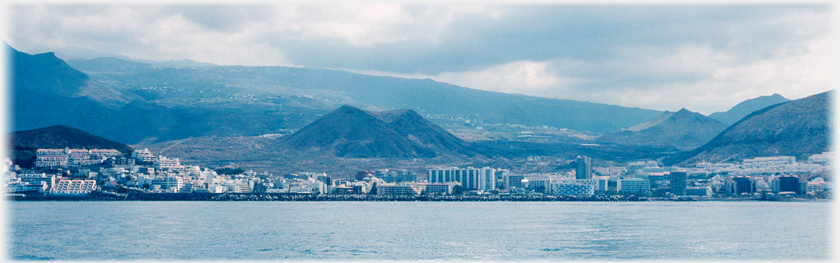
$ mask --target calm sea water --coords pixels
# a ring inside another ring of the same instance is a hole
[[[826,260],[831,258],[830,203],[820,202],[474,202],[9,202],[7,251],[11,260],[371,260],[615,260],[638,259],[687,260]]]

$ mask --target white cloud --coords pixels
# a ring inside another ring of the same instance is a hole
[[[573,80],[552,74],[549,70],[549,62],[517,61],[501,65],[490,67],[482,70],[461,72],[447,72],[431,76],[431,78],[438,81],[450,83],[471,88],[510,93],[519,93],[533,95],[540,95],[550,89],[558,89],[564,86],[572,84]]]
[[[775,93],[794,99],[830,89],[833,52],[829,37],[831,12],[824,6],[699,6],[664,6],[592,7],[469,5],[408,6],[385,3],[366,3],[361,5],[167,6],[83,5],[19,5],[11,7],[12,21],[5,39],[14,47],[26,52],[84,50],[151,60],[176,60],[185,58],[224,65],[277,65],[340,68],[358,72],[373,72],[378,75],[425,77],[470,88],[665,110],[677,110],[682,107],[703,113],[725,110],[743,100]]]

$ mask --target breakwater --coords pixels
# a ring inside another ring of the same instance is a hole
[[[133,192],[124,196],[106,195],[68,196],[39,195],[15,196],[8,196],[7,200],[20,201],[435,201],[439,202],[448,201],[572,201],[649,201],[647,197],[626,196],[614,195],[610,196],[600,195],[578,196],[522,195],[327,195],[284,193],[151,193]]]

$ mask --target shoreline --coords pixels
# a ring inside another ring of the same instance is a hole
[[[428,202],[571,202],[577,201],[588,202],[636,202],[659,201],[694,202],[706,202],[710,201],[729,202],[758,201],[779,202],[830,202],[834,199],[810,199],[793,197],[789,198],[778,198],[773,200],[756,197],[742,198],[723,198],[691,197],[677,198],[628,196],[612,195],[568,196],[530,195],[462,195],[458,196],[446,195],[327,195],[284,193],[150,193],[133,192],[123,196],[109,194],[78,196],[63,196],[39,194],[22,196],[6,196],[6,201],[160,201],[339,201],[362,201],[385,202],[398,201],[411,202],[415,201]]]

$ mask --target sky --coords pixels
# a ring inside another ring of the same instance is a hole
[[[676,111],[682,108],[706,114],[727,110],[743,100],[776,93],[793,100],[832,89],[835,55],[833,47],[834,12],[832,4],[679,4],[605,3],[594,5],[547,2],[526,4],[465,2],[453,4],[437,3],[431,4],[386,2],[294,4],[246,5],[204,3],[111,5],[49,2],[39,4],[17,3],[4,6],[7,19],[3,40],[15,48],[26,53],[56,52],[62,58],[89,58],[107,56],[159,61],[187,59],[221,65],[288,66],[338,69],[367,74],[415,78],[428,78],[469,88],[660,110]]]

